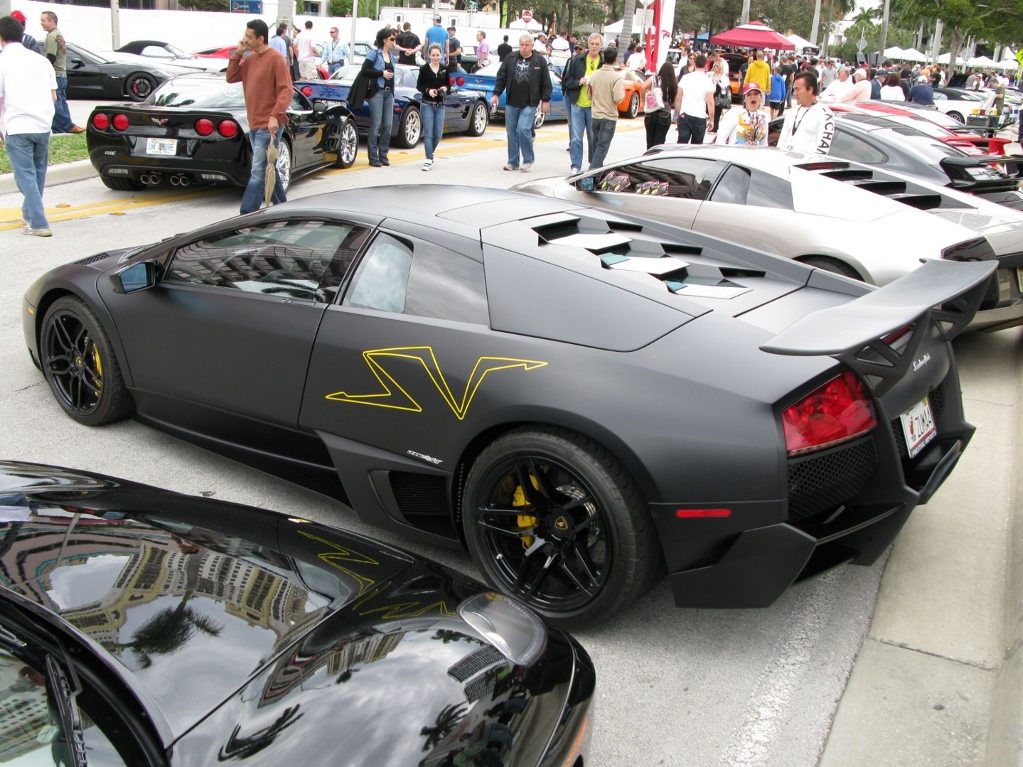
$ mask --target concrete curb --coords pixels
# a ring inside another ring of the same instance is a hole
[[[1023,767],[1023,480],[1020,469],[1023,465],[1023,448],[1017,443],[1014,447],[1014,455],[1010,465],[1017,468],[1013,476],[1010,496],[1013,512],[1009,521],[1006,559],[1005,605],[1003,635],[1004,659],[996,673],[992,702],[992,714],[986,747],[985,764]],[[1017,408],[1015,433],[1023,436],[1023,408]],[[1016,371],[1023,371],[1023,344],[1017,347]]]
[[[47,172],[46,183],[47,187],[83,180],[96,176],[97,174],[90,160],[82,160],[80,161],[49,166]],[[13,174],[9,173],[0,175],[0,194],[14,193],[18,191]]]

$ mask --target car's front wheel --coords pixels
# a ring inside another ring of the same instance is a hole
[[[954,111],[950,111],[945,114],[953,119],[962,124],[965,124],[965,119],[963,115],[958,112]]]
[[[290,145],[287,139],[282,139],[278,148],[278,155],[276,165],[282,191],[286,193],[289,187],[292,173],[292,154]]]
[[[627,115],[629,118],[633,118],[637,117],[639,113],[640,101],[639,93],[634,92],[630,99],[627,111]]]
[[[45,314],[40,340],[40,359],[45,377],[57,401],[69,416],[80,423],[91,426],[101,425],[128,417],[134,409],[132,398],[124,384],[117,360],[114,355],[108,338],[92,310],[78,298],[66,296],[55,301]]]
[[[651,519],[644,506],[638,489],[614,457],[593,441],[564,429],[524,428],[503,435],[481,452],[470,470],[463,495],[462,522],[471,555],[487,580],[496,588],[522,600],[553,623],[566,628],[578,628],[604,619],[636,600],[651,584],[661,567],[660,551]]]
[[[135,101],[145,101],[152,93],[156,86],[156,79],[149,75],[142,73],[135,73],[128,78],[125,85],[125,95]]]

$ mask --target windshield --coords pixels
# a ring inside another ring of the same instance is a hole
[[[151,95],[146,104],[157,107],[180,107],[230,109],[244,109],[245,105],[243,88],[240,83],[230,84],[216,78],[192,78],[185,76],[165,82]]]
[[[80,55],[82,58],[91,63],[113,63],[106,59],[76,44],[74,47],[68,46],[68,53]]]

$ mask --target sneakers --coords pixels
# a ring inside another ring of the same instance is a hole
[[[30,226],[26,226],[22,229],[22,233],[26,235],[41,237],[49,237],[53,235],[49,228],[33,228]]]
[[[526,163],[522,164],[521,168],[521,171],[525,172],[530,170],[532,166],[532,163]]]
[[[515,166],[509,163],[508,163],[503,166],[503,170],[508,171],[514,171],[519,170],[518,166]]]
[[[433,160],[429,159],[424,161],[422,171],[432,171]]]
[[[570,169],[570,175],[574,175],[579,173],[581,168],[574,166],[573,165]]]

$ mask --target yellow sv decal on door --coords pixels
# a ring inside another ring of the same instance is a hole
[[[398,381],[396,375],[389,372],[385,366],[392,360],[408,360],[420,363],[445,402],[460,421],[465,418],[477,390],[486,376],[491,373],[504,370],[519,369],[530,371],[548,365],[543,361],[487,356],[479,357],[468,378],[460,402],[454,396],[432,348],[428,346],[411,346],[369,350],[363,351],[363,358],[381,386],[382,392],[366,394],[351,394],[342,391],[325,395],[327,400],[369,405],[413,412],[422,412],[423,408],[418,402]]]

